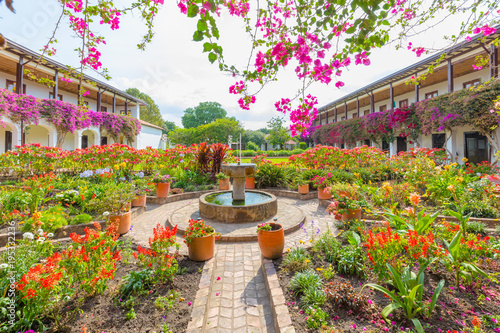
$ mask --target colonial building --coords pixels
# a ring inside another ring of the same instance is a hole
[[[74,104],[78,103],[79,82],[75,79],[64,78],[62,74],[67,72],[67,66],[46,57],[39,65],[40,54],[7,39],[7,47],[0,50],[0,87],[21,94],[31,95],[37,98],[50,99],[57,99]],[[88,76],[84,75],[83,89],[89,93],[83,98],[90,110],[117,114],[128,115],[140,120],[139,105],[147,105],[143,101],[120,90],[108,84]],[[0,153],[13,149],[17,145],[24,143],[39,143],[45,146],[55,146],[57,141],[57,132],[54,126],[41,119],[38,125],[21,126],[4,117],[0,117]],[[94,126],[67,134],[62,149],[71,150],[96,145],[113,144],[113,140],[101,132],[99,127]],[[141,120],[142,130],[132,145],[137,148],[144,148],[148,146],[155,148],[164,148],[164,144],[161,140],[162,134],[162,128]],[[26,69],[39,78],[47,78],[56,82],[55,86],[50,88],[33,80],[26,73]],[[121,139],[121,143],[126,143]]]
[[[478,36],[444,51],[445,55],[444,59],[425,80],[416,85],[407,83],[411,78],[423,73],[440,58],[443,52],[438,53],[392,74],[382,78],[364,87],[342,97],[318,109],[318,116],[313,125],[318,126],[353,118],[360,117],[376,112],[404,107],[420,101],[480,84],[498,76],[498,49],[491,42],[500,36],[500,25],[496,33],[487,37],[483,40]],[[420,147],[433,148],[446,148],[452,153],[454,161],[460,161],[465,157],[474,162],[493,161],[495,152],[491,147],[487,139],[471,126],[465,126],[460,128],[454,129],[447,141],[446,131],[435,132],[430,135],[420,135],[417,141]],[[387,151],[392,155],[413,148],[417,143],[411,143],[404,137],[397,137],[394,142],[383,142],[381,146],[367,140],[357,141],[357,146],[366,145],[373,145]],[[480,69],[474,69],[477,62],[476,56],[486,56],[490,63]],[[500,136],[498,128],[493,136],[497,141]]]

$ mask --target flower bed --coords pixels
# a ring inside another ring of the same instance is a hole
[[[467,227],[468,217],[457,213],[453,214],[460,223],[438,222],[435,217],[420,211],[412,217],[388,216],[383,227],[368,227],[356,220],[337,223],[338,233],[325,233],[318,238],[315,233],[311,249],[297,248],[288,249],[283,257],[274,261],[278,276],[295,329],[302,332],[342,332],[382,331],[393,332],[405,331],[422,332],[500,332],[500,295],[496,278],[500,272],[500,233],[492,234],[470,231]]]

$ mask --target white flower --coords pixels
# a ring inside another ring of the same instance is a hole
[[[103,214],[103,216],[109,216],[110,213],[107,211],[106,210]]]
[[[40,235],[43,235],[44,231],[41,229],[40,229],[36,232]]]
[[[49,233],[48,232],[47,237],[50,238],[54,237],[54,234],[53,233]]]
[[[37,242],[41,243],[45,241],[45,238],[43,237],[39,237],[41,238],[37,239]]]
[[[23,234],[23,238],[26,239],[33,239],[34,237],[34,235],[32,233],[28,232],[24,233]]]
[[[5,263],[1,263],[3,264],[0,264],[0,269],[5,269],[9,267],[9,264]]]

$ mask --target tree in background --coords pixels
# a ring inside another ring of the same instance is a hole
[[[202,142],[206,142],[210,144],[215,143],[228,143],[228,136],[231,135],[235,138],[239,138],[239,134],[243,134],[244,130],[239,122],[233,119],[227,118],[222,119],[218,119],[211,123],[193,128],[178,128],[169,133],[170,139],[174,144],[182,144],[186,145],[197,144]]]
[[[202,102],[197,106],[193,108],[189,108],[184,111],[184,115],[182,117],[182,124],[184,128],[195,128],[202,125],[206,125],[211,123],[218,119],[226,118],[227,114],[226,110],[224,110],[220,104],[216,102]]]
[[[242,139],[243,143],[247,146],[248,142],[252,142],[258,146],[260,149],[261,145],[265,142],[265,133],[259,130],[256,131],[252,130],[245,130],[244,135],[243,133]]]
[[[131,95],[140,99],[148,104],[147,106],[141,105],[140,108],[140,119],[155,125],[162,127],[164,127],[164,121],[162,117],[158,106],[150,96],[146,94],[141,92],[136,88],[128,88],[125,92],[130,95]]]
[[[171,121],[165,120],[162,126],[164,130],[167,134],[177,129],[178,128],[175,123]]]
[[[291,137],[287,130],[284,126],[284,117],[273,117],[268,123],[268,127],[270,128],[269,132],[270,138],[269,136],[269,141],[272,145],[277,146],[282,150],[284,144],[287,140],[291,139]]]
[[[267,128],[262,128],[257,130],[265,134],[269,134],[270,130]]]

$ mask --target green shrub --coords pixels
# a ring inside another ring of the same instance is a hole
[[[260,166],[259,167],[255,176],[256,186],[257,188],[270,187],[280,187],[284,188],[288,187],[290,181],[291,169],[286,168],[275,165],[271,163],[267,163]]]
[[[259,147],[254,142],[250,141],[249,141],[246,146],[247,146],[247,150],[258,151],[259,149]]]
[[[320,308],[315,307],[313,308],[308,308],[306,309],[306,313],[308,316],[307,322],[308,328],[315,329],[317,329],[324,325],[326,325],[328,318],[328,313],[327,313]]]
[[[189,185],[184,188],[185,190],[185,192],[195,192],[196,190],[196,186],[194,185]]]
[[[292,271],[301,271],[305,270],[308,266],[309,257],[305,249],[299,247],[295,247],[289,252],[287,252],[283,260],[283,266],[288,269]]]
[[[302,149],[295,149],[291,151],[292,156],[293,155],[296,155],[304,153],[304,150]]]
[[[329,262],[333,263],[337,262],[341,245],[335,237],[335,236],[330,233],[326,232],[321,235],[313,244],[313,251],[319,253]]]
[[[72,220],[71,219],[70,225],[74,225],[85,224],[90,223],[93,219],[93,217],[91,215],[83,213],[83,214],[76,215]]]
[[[365,269],[366,253],[362,246],[354,245],[348,245],[340,248],[338,255],[337,268],[338,272],[346,274],[357,275],[361,277],[365,277],[366,275]]]
[[[487,226],[486,224],[479,221],[471,221],[473,222],[468,222],[466,229],[466,231],[471,233],[485,235]]]
[[[326,295],[323,289],[312,286],[309,286],[305,291],[304,289],[304,294],[302,298],[301,299],[302,307],[304,308],[309,307],[313,307],[317,306],[320,307],[324,304],[326,299]]]
[[[313,270],[310,269],[303,272],[299,272],[294,275],[289,284],[290,289],[296,294],[304,294],[307,288],[311,288],[322,289],[322,280],[320,276]]]
[[[298,148],[303,149],[301,150],[305,150],[309,147],[307,147],[307,143],[305,142],[299,142]]]
[[[25,232],[36,232],[37,227],[38,223],[41,223],[40,228],[44,231],[49,233],[68,224],[67,219],[67,215],[63,207],[58,205],[59,206],[54,206],[40,213],[35,213],[40,215],[37,217],[33,217],[27,220],[21,229]]]

